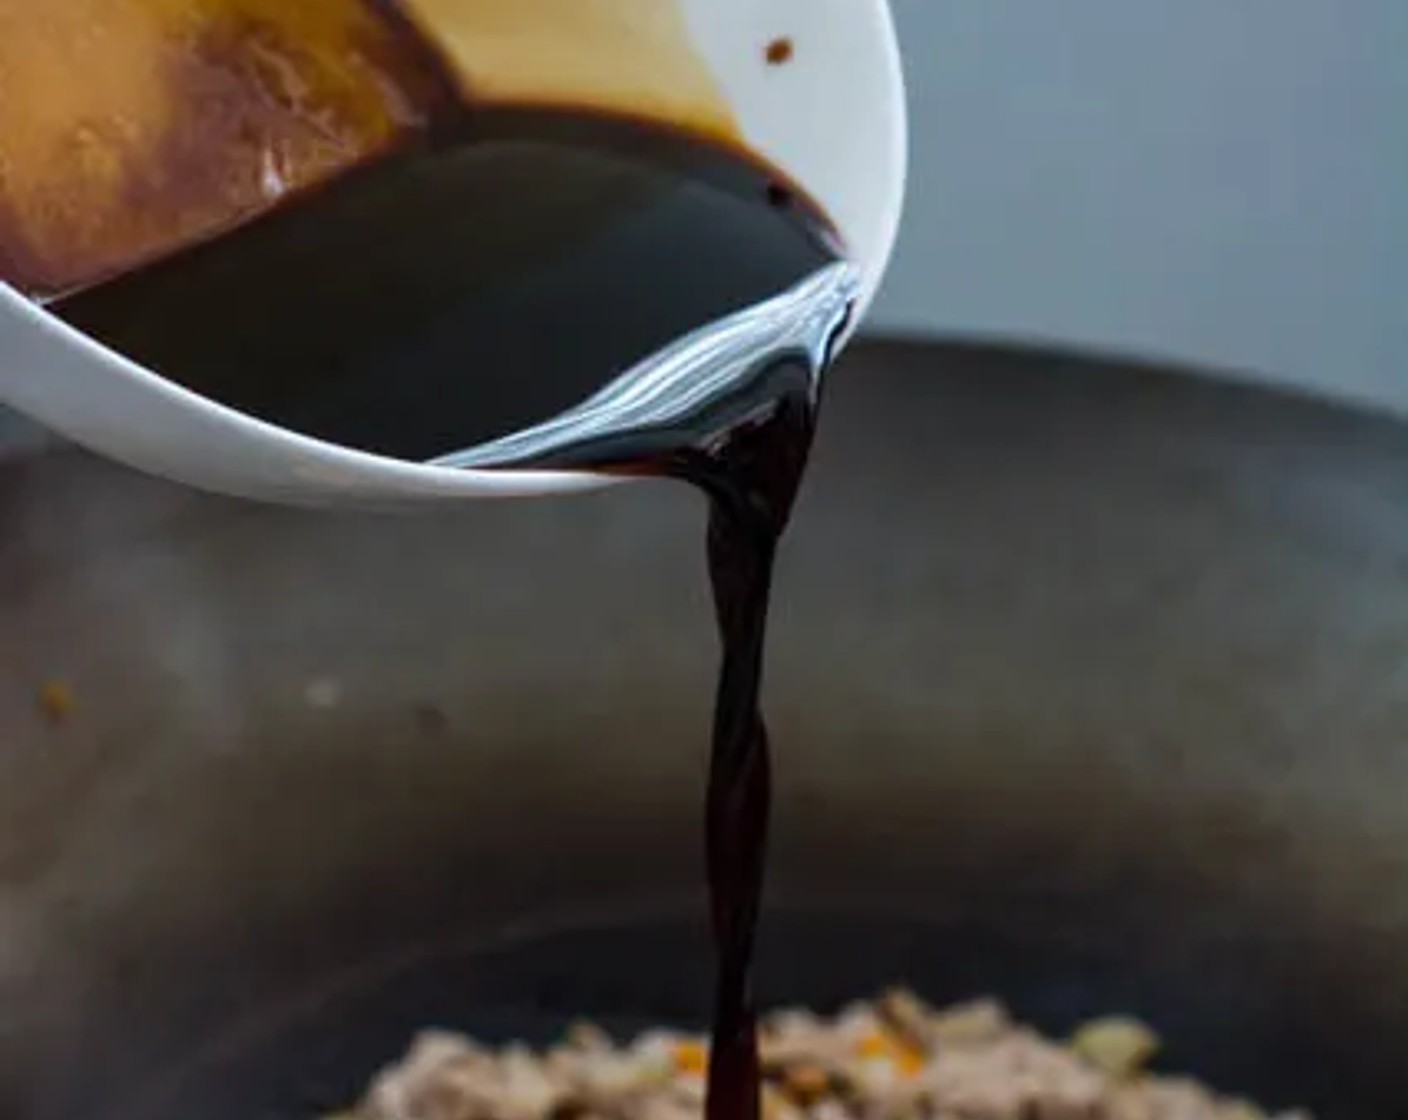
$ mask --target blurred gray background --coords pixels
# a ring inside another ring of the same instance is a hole
[[[913,166],[908,211],[894,265],[871,322],[873,330],[1018,337],[1170,358],[1408,410],[1408,75],[1408,0],[893,0],[905,50],[913,119]],[[0,414],[0,443],[16,426]]]
[[[1171,357],[1408,407],[1408,22],[1408,0],[892,0],[901,30],[913,115],[913,171],[908,212],[892,274],[875,313],[875,327],[1031,336]]]

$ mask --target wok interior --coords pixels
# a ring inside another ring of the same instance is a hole
[[[1402,425],[1265,393],[1047,355],[974,348],[870,344],[835,372],[817,457],[779,578],[767,697],[776,747],[775,857],[759,978],[761,999],[828,1006],[900,980],[938,1001],[994,992],[1050,1030],[1110,1009],[1145,1015],[1168,1039],[1167,1063],[1273,1105],[1310,1104],[1327,1118],[1408,1116],[1408,506],[1408,432]],[[703,1017],[709,976],[698,865],[698,806],[714,655],[694,498],[665,484],[409,519],[278,511],[195,495],[66,451],[17,460],[0,468],[0,616],[5,634],[0,716],[0,1115],[23,1120],[297,1117],[340,1104],[426,1023],[540,1040],[584,1013],[623,1027]],[[35,690],[57,678],[73,691],[73,710],[56,723],[36,709]]]

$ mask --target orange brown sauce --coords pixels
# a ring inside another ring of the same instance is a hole
[[[637,0],[628,8],[602,0],[46,0],[0,0],[0,278],[40,298],[86,287],[224,231],[382,154],[426,128],[448,104],[470,100],[499,105],[563,105],[645,117],[722,137],[734,137],[732,115],[693,48],[672,0]]]
[[[347,0],[203,0],[197,2],[110,0],[0,0],[0,276],[34,294],[51,294],[86,285],[221,230],[384,149],[406,131],[419,126],[434,103],[437,80],[427,76],[423,52],[406,30]]]

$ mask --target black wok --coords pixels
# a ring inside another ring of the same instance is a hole
[[[1056,1031],[1096,1011],[1134,1011],[1163,1029],[1167,1062],[1274,1105],[1311,1104],[1326,1117],[1408,1117],[1408,426],[1258,390],[1054,355],[984,348],[870,343],[835,373],[816,462],[784,559],[767,687],[778,755],[775,859],[761,973],[764,999],[832,1003],[904,980],[937,1001],[991,991]],[[0,1116],[7,1120],[249,1120],[308,1116],[340,1103],[427,1022],[537,1039],[582,1013],[620,1025],[701,1016],[710,965],[700,927],[698,804],[714,648],[701,564],[698,500],[668,483],[399,519],[271,510],[190,493],[60,449],[0,465]]]

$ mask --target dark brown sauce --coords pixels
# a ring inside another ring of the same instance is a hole
[[[804,386],[780,392],[762,419],[733,429],[720,449],[685,466],[680,475],[707,490],[711,504],[708,538],[709,565],[723,654],[716,699],[706,811],[706,845],[713,928],[718,957],[706,1110],[709,1120],[755,1120],[759,1112],[759,1067],[751,977],[754,941],[763,888],[771,793],[769,740],[760,704],[765,635],[776,547],[787,522],[809,451],[815,423],[815,399]]]
[[[709,502],[707,560],[723,654],[716,692],[705,814],[706,858],[712,928],[717,960],[706,1105],[707,1120],[758,1120],[760,1081],[751,975],[755,935],[763,891],[771,793],[771,764],[768,734],[760,705],[767,622],[775,555],[806,467],[815,427],[821,372],[798,355],[779,355],[763,375],[708,422],[679,437],[679,450],[659,457],[636,459],[628,441],[604,454],[599,447],[584,461],[564,454],[535,464],[559,468],[575,466],[677,477],[702,490]]]
[[[336,443],[410,459],[429,459],[521,429],[579,402],[618,372],[695,327],[779,292],[837,254],[834,234],[806,198],[774,170],[710,139],[606,116],[542,111],[482,111],[466,114],[427,139],[281,206],[244,227],[57,303],[64,318],[165,376],[242,411]]]
[[[693,137],[568,114],[493,114],[469,121],[435,144],[390,160],[220,239],[66,301],[58,310],[70,320],[177,380],[261,417],[346,444],[419,459],[443,454],[543,419],[590,394],[616,372],[691,329],[781,291],[837,256],[835,238],[819,213],[761,164]],[[712,925],[718,956],[707,1110],[709,1120],[757,1120],[760,1093],[750,973],[767,846],[771,763],[759,696],[774,557],[804,470],[813,434],[820,372],[806,353],[773,355],[740,391],[670,432],[664,452],[659,433],[604,442],[521,465],[669,476],[703,490],[710,505],[707,556],[722,644],[706,805],[706,851]]]

